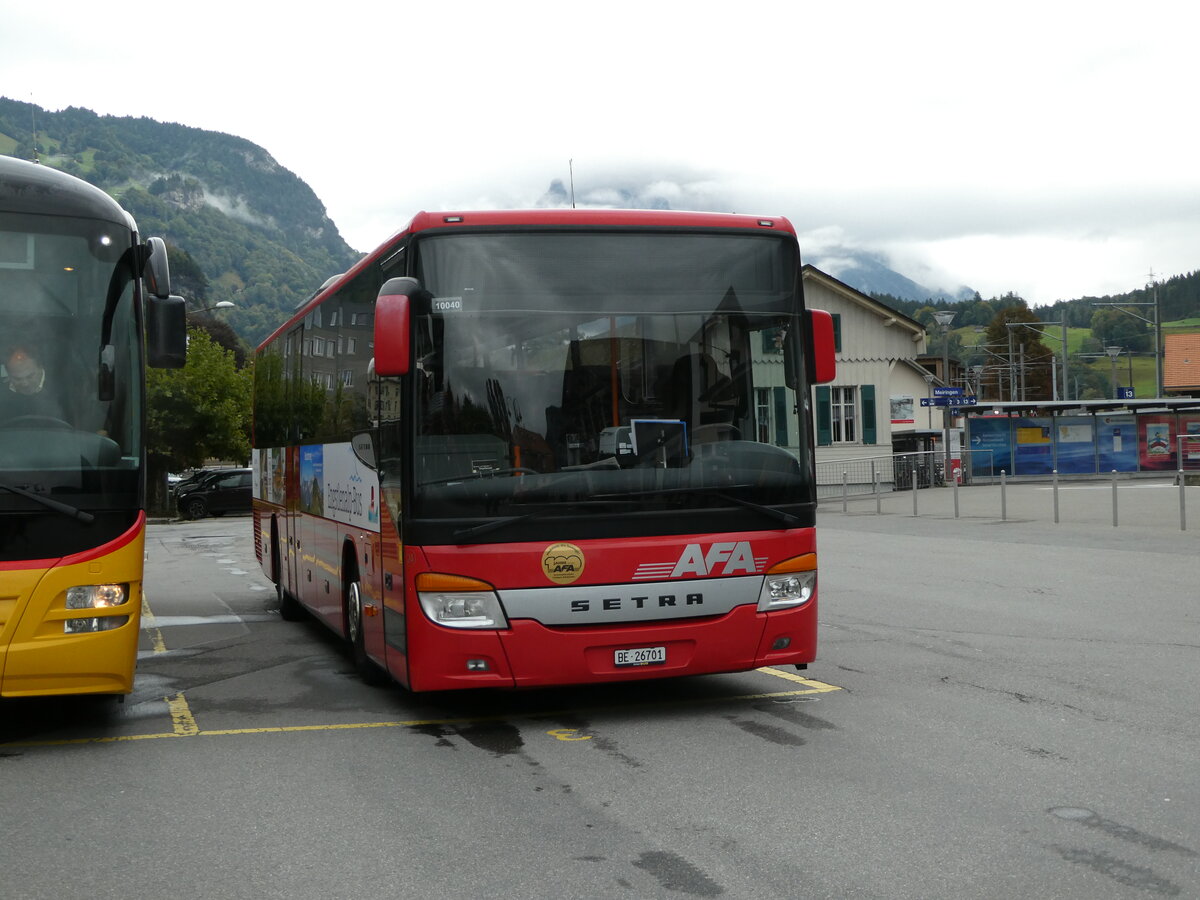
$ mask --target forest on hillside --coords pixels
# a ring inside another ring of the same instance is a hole
[[[225,314],[240,337],[253,346],[282,322],[296,306],[330,276],[346,270],[360,256],[344,241],[319,199],[301,179],[277,163],[266,150],[240,137],[142,118],[102,116],[78,107],[51,113],[31,104],[0,97],[0,153],[41,162],[71,173],[107,191],[134,215],[143,234],[161,235],[169,245],[173,265],[188,272],[178,286],[193,309],[227,300],[237,303],[236,312]]]

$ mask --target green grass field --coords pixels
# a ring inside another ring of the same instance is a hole
[[[1132,383],[1137,398],[1150,398],[1157,395],[1155,360],[1151,354],[1133,356],[1132,363],[1126,354],[1118,358],[1116,374],[1119,386],[1128,386]],[[1112,375],[1112,362],[1106,355],[1099,355],[1090,361],[1080,357],[1093,338],[1090,328],[1068,328],[1067,338],[1073,369],[1080,365],[1084,365],[1094,372],[1106,386],[1106,395],[1111,391]],[[1200,332],[1200,316],[1163,323],[1164,333],[1179,333]],[[986,335],[972,326],[955,329],[952,333],[958,336],[965,351],[983,341]],[[1043,343],[1053,351],[1057,358],[1061,353],[1061,328],[1052,325],[1045,328]],[[1075,394],[1074,386],[1071,393]]]

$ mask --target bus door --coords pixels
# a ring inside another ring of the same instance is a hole
[[[280,529],[281,554],[283,559],[283,582],[291,594],[298,599],[302,596],[302,587],[300,579],[299,500],[300,475],[299,468],[300,417],[298,413],[302,394],[302,374],[303,324],[286,336],[285,351],[285,366],[288,397],[288,407],[291,412],[285,462],[285,506]]]

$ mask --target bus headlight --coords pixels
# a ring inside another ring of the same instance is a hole
[[[129,583],[76,586],[67,589],[65,605],[68,610],[90,610],[109,609],[121,606],[127,603],[130,597]],[[102,617],[72,618],[64,621],[63,628],[65,634],[95,633],[119,628],[129,621],[129,616],[104,616]]]
[[[126,624],[129,620],[129,616],[108,616],[102,617],[69,619],[64,621],[64,634],[74,634],[93,633],[114,630]]]
[[[423,611],[428,618],[437,624],[455,628],[474,629],[501,629],[509,626],[499,599],[491,585],[471,578],[433,573],[421,573],[416,580],[418,598]]]
[[[815,554],[806,554],[785,561],[773,567],[765,576],[758,603],[757,610],[763,612],[797,607],[805,604],[815,595],[817,575]]]
[[[93,609],[112,608],[125,604],[129,598],[129,584],[101,584],[97,585],[78,586],[69,588],[66,594],[66,608],[71,609]]]

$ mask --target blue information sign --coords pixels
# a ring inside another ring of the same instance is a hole
[[[964,389],[960,387],[934,387],[932,392],[933,392],[934,397],[953,397],[960,396],[964,393]]]
[[[977,406],[977,397],[973,396],[940,396],[932,398],[921,398],[920,403],[921,407],[952,407]]]

